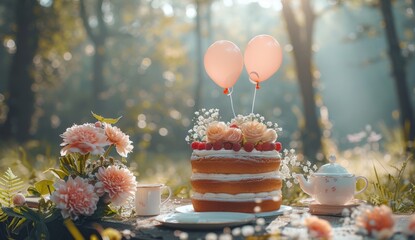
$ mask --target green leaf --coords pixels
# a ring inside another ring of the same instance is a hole
[[[14,174],[10,168],[8,168],[8,169],[4,174],[3,176],[0,176],[0,204],[5,207],[10,207],[11,203],[11,199],[13,195],[20,191],[24,190],[24,183],[20,178],[15,175]]]
[[[56,177],[62,179],[66,179],[64,178],[68,176],[68,174],[64,172],[66,171],[64,171],[59,169],[50,168],[44,172],[50,172]]]
[[[21,228],[22,230],[23,225],[26,225],[28,223],[27,219],[23,218],[16,218],[15,216],[11,222],[8,227],[12,230],[12,232],[16,233],[17,235],[19,232]]]
[[[49,215],[45,216],[45,223],[53,222],[54,221],[60,217],[61,217],[61,211],[58,209],[53,209],[50,213]]]
[[[33,220],[31,221],[38,222],[42,220],[42,219],[41,215],[37,212],[27,207],[22,207],[20,208],[23,215],[25,217],[28,219]]]
[[[37,197],[40,197],[41,195],[35,187],[31,186],[27,189],[27,191],[29,194],[29,195]]]
[[[45,223],[43,222],[36,222],[34,225],[35,229],[35,233],[36,239],[42,240],[46,240],[49,239],[49,232],[47,227]]]
[[[8,219],[8,215],[4,212],[3,213],[2,209],[0,209],[0,222],[3,222],[7,220]]]
[[[105,118],[91,111],[92,114],[98,121],[110,124],[114,124],[118,122],[122,117],[123,116],[121,116],[117,118]]]
[[[2,209],[8,216],[12,217],[23,218],[24,216],[17,208],[13,208],[3,207]]]
[[[49,194],[55,190],[54,185],[53,187],[54,182],[51,180],[43,180],[36,182],[34,185],[35,189],[42,195],[44,195]]]

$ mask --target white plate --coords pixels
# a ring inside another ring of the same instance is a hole
[[[267,212],[251,213],[254,214],[258,219],[258,217],[262,217],[277,216],[282,215],[287,212],[291,212],[292,211],[292,207],[284,205],[282,205],[281,204],[280,209],[273,211]],[[194,210],[192,205],[191,204],[182,206],[176,208],[176,211],[180,213],[194,213]]]
[[[197,213],[193,212],[191,213],[173,213],[161,215],[157,216],[155,219],[164,225],[170,227],[186,229],[214,229],[228,227],[237,226],[249,223],[255,220],[255,216],[252,214],[243,213],[223,212],[209,212]]]

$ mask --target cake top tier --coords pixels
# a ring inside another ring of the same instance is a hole
[[[271,151],[275,150],[280,151],[281,147],[281,143],[277,142],[278,134],[281,130],[277,123],[273,123],[269,121],[265,121],[265,118],[259,114],[238,115],[229,122],[220,121],[219,109],[203,109],[200,111],[195,113],[194,124],[193,128],[189,130],[186,140],[191,145],[192,149],[205,150],[218,150],[222,149],[238,151],[242,148],[249,152],[255,149],[259,151]]]

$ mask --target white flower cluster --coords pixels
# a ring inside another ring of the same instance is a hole
[[[204,141],[206,137],[206,129],[209,124],[216,121],[219,121],[220,118],[219,113],[219,109],[206,109],[204,108],[199,111],[195,112],[195,116],[193,120],[194,124],[193,128],[188,131],[188,135],[185,137],[186,142],[190,143],[196,141]]]
[[[250,114],[245,116],[243,115],[238,115],[234,118],[231,120],[231,124],[243,125],[242,124],[242,123],[256,120],[258,122],[263,123],[269,128],[273,128],[277,133],[282,131],[282,129],[277,123],[273,123],[270,121],[265,122],[265,117],[259,114],[250,113]]]
[[[281,178],[288,188],[292,188],[294,182],[294,184],[298,184],[298,180],[294,177],[297,173],[293,170],[297,169],[301,169],[302,172],[309,175],[313,174],[317,169],[317,165],[312,165],[310,161],[306,161],[304,164],[298,161],[297,156],[294,149],[289,150],[285,149],[284,150],[283,152],[284,156],[281,163],[280,172]]]
[[[192,129],[189,130],[187,135],[185,139],[189,144],[195,141],[206,141],[206,131],[207,127],[210,123],[215,122],[220,120],[219,109],[206,109],[204,108],[199,111],[195,112],[195,116],[193,119],[194,124]],[[256,120],[256,121],[265,124],[269,128],[273,128],[277,133],[282,131],[282,129],[277,123],[273,123],[270,121],[265,122],[265,118],[259,114],[252,113],[248,115],[238,115],[229,122],[226,122],[228,126],[235,124],[238,126],[242,125],[243,123]]]

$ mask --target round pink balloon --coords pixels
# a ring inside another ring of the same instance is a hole
[[[204,63],[205,69],[210,78],[219,86],[226,89],[231,87],[235,84],[239,77],[242,71],[243,67],[243,57],[239,48],[233,43],[229,41],[225,40],[221,40],[213,43],[207,50],[204,57]]]
[[[257,83],[267,80],[270,77],[278,70],[282,62],[282,50],[280,44],[272,36],[266,35],[258,35],[251,39],[246,48],[244,55],[244,60],[247,71],[251,80]]]

